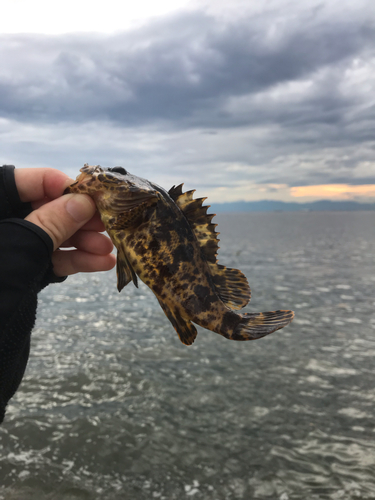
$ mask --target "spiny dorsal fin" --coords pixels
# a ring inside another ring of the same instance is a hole
[[[236,310],[240,309],[247,305],[250,300],[251,294],[250,288],[247,279],[241,271],[235,269],[227,268],[217,263],[218,241],[219,243],[218,234],[215,229],[217,225],[210,222],[215,214],[207,214],[207,210],[210,206],[203,206],[204,198],[193,199],[194,189],[183,194],[182,189],[183,183],[178,186],[170,189],[169,193],[186,217],[200,245],[202,252],[208,263],[216,290],[222,301],[230,308]]]
[[[184,193],[182,191],[183,184],[181,184],[177,187],[173,186],[169,191],[169,194],[183,213],[188,221],[200,245],[202,251],[207,261],[213,263],[217,262],[218,243],[217,232],[214,230],[217,224],[213,224],[211,221],[215,214],[207,214],[207,209],[210,207],[202,205],[206,198],[193,199],[193,194],[196,190],[191,190]]]
[[[182,191],[183,183],[177,186],[173,186],[168,192],[168,193],[172,198],[175,201],[182,193]]]
[[[251,296],[251,291],[246,276],[240,271],[236,269],[228,268],[222,265],[209,263],[209,265],[215,288],[222,301],[230,308],[234,310],[238,310],[246,306],[250,300]]]

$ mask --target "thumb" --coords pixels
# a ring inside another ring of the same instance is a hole
[[[94,202],[88,195],[78,194],[67,194],[43,205],[29,214],[25,219],[35,224],[45,231],[52,239],[55,251],[60,246],[87,222],[92,218],[96,210]]]

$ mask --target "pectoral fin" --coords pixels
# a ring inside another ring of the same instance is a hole
[[[116,214],[116,215],[121,214],[124,212],[131,211],[141,207],[142,209],[153,204],[157,203],[158,199],[156,194],[141,190],[136,190],[132,192],[124,191],[122,194],[121,192],[115,197],[111,207],[112,212]]]
[[[141,201],[137,204],[130,204],[125,207],[121,205],[121,210],[119,214],[112,218],[108,219],[108,223],[109,229],[115,231],[119,231],[136,227],[141,223],[145,213],[145,209],[153,205],[157,202],[157,198],[151,197]]]

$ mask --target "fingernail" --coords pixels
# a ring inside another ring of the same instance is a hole
[[[88,197],[84,195],[80,194],[72,194],[70,198],[66,204],[66,210],[76,222],[81,222],[90,219],[94,215],[95,211],[95,206],[93,201]]]

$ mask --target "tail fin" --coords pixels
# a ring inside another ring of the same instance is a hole
[[[289,324],[294,319],[294,312],[287,310],[277,310],[277,311],[258,313],[247,313],[241,314],[242,318],[230,336],[231,339],[240,341],[253,340],[261,338]]]

